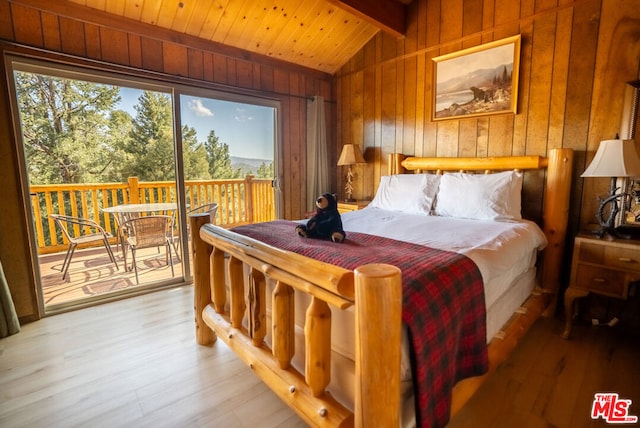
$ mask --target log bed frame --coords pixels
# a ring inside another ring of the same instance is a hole
[[[284,401],[310,426],[365,426],[398,427],[400,414],[401,270],[389,265],[367,265],[351,271],[281,250],[209,223],[208,214],[190,216],[194,265],[196,340],[199,345],[212,345],[218,336]],[[451,415],[455,414],[513,349],[538,317],[555,309],[567,224],[573,153],[571,149],[551,149],[548,157],[534,156],[472,158],[421,158],[390,154],[389,174],[411,171],[482,171],[546,169],[541,227],[549,241],[539,265],[535,290],[488,345],[490,366],[488,374],[460,381],[454,388]],[[330,381],[331,317],[329,305],[342,310],[353,306],[356,319],[356,337],[355,364],[356,381],[354,411],[347,409],[325,390]],[[311,302],[306,312],[305,327],[305,370],[302,374],[291,366],[294,351],[294,291],[311,294]],[[265,290],[267,281],[274,285],[272,296],[272,348],[265,345],[266,327]],[[377,328],[365,327],[385,325],[384,339]]]

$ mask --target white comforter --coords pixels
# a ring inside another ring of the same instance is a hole
[[[479,268],[485,284],[485,302],[488,307],[500,296],[516,277],[534,266],[537,251],[543,249],[547,243],[546,237],[536,224],[526,220],[506,222],[482,220],[471,220],[445,217],[409,214],[373,208],[366,208],[358,211],[348,212],[341,215],[344,231],[358,232],[378,235],[398,240],[416,243],[443,250],[447,250],[466,255],[474,261]]]

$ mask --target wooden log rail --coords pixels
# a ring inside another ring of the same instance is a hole
[[[196,339],[199,344],[210,345],[219,337],[285,402],[310,426],[397,426],[400,413],[401,293],[401,274],[398,268],[387,265],[367,265],[351,271],[284,251],[208,223],[207,214],[191,216],[189,220],[192,233],[194,267]],[[354,305],[357,331],[355,350],[356,393],[353,412],[333,398],[327,391],[331,378],[331,307],[346,309]],[[306,310],[304,331],[305,341],[305,358],[304,373],[300,373],[291,363],[295,351],[294,294],[300,292],[311,295],[311,302]],[[267,332],[266,298],[272,300],[271,349],[264,341]],[[271,296],[266,295],[267,280],[275,283]],[[385,325],[384,338],[380,334],[379,325]]]

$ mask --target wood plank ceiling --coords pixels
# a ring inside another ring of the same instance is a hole
[[[405,8],[413,0],[177,0],[66,0],[77,4],[119,16],[242,49],[333,74],[369,41],[380,29],[399,37],[403,35],[405,27]]]

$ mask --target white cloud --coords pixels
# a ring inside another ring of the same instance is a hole
[[[254,117],[248,114],[247,113],[245,109],[240,108],[236,108],[236,114],[233,118],[238,122],[245,122],[254,120]]]
[[[188,105],[191,110],[197,115],[195,116],[204,117],[209,117],[214,116],[214,113],[208,108],[203,105],[201,100],[197,99],[196,99],[189,101]]]

